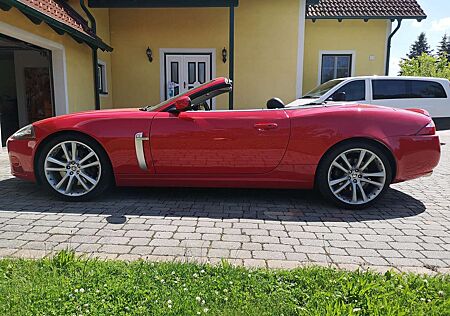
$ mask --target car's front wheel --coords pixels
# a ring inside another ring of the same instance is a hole
[[[384,151],[378,146],[362,141],[355,141],[344,143],[331,150],[323,159],[318,169],[317,178],[318,188],[325,198],[338,205],[347,208],[365,208],[372,204],[381,197],[389,186],[392,180],[392,171],[390,163]]]
[[[79,201],[88,200],[99,195],[109,188],[112,182],[112,170],[107,156],[102,148],[94,141],[83,135],[61,135],[52,139],[48,142],[44,144],[37,161],[37,173],[41,183],[53,193],[65,200],[72,201]]]

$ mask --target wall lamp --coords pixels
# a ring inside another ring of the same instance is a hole
[[[150,63],[153,61],[153,53],[151,49],[150,48],[149,46],[146,51],[146,54]]]
[[[226,48],[224,47],[222,51],[222,57],[223,63],[226,63],[227,61],[228,53]]]

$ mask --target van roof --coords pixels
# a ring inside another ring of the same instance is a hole
[[[352,77],[336,78],[342,80],[342,79],[346,80],[351,79],[382,79],[401,80],[423,80],[434,81],[449,82],[449,80],[445,78],[425,77],[402,76],[380,76],[375,75],[371,76],[358,76]]]

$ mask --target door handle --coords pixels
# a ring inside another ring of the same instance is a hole
[[[262,131],[274,129],[275,129],[279,126],[275,123],[256,123],[254,126],[257,130]]]

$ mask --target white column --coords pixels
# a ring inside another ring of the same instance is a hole
[[[306,4],[306,0],[299,0],[299,15],[298,36],[298,40],[297,63],[297,69],[296,92],[296,97],[299,98],[302,96],[303,82],[303,76],[304,54],[304,46],[305,28]]]

